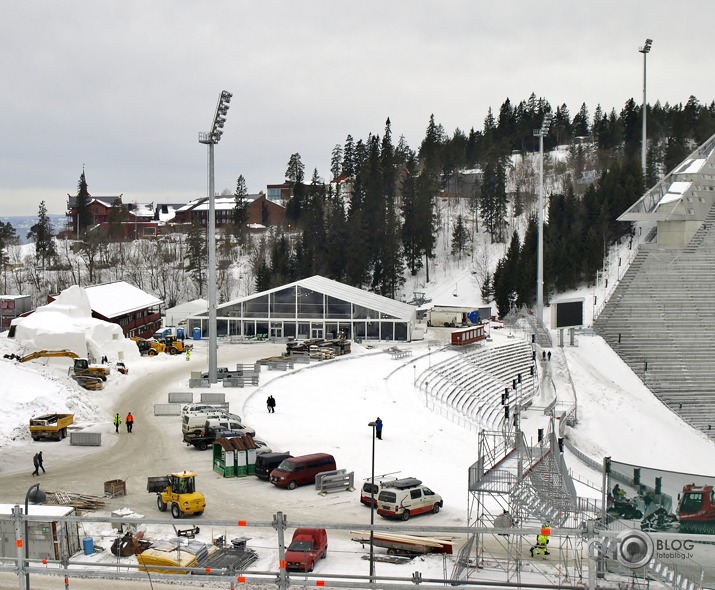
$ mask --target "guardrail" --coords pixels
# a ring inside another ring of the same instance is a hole
[[[252,375],[248,376],[234,377],[222,380],[223,387],[243,387],[246,385],[259,386],[259,379],[258,375]]]
[[[70,432],[70,446],[101,446],[101,433],[89,432]]]
[[[319,494],[326,495],[329,493],[350,490],[354,489],[354,472],[348,472],[344,469],[337,470],[320,473],[316,476],[315,483],[315,489],[319,490]]]
[[[182,405],[177,403],[169,403],[165,404],[154,404],[154,416],[177,416],[181,414],[181,409]]]

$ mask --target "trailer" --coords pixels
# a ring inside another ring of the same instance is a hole
[[[476,343],[486,339],[483,325],[478,325],[457,330],[451,333],[451,344],[454,346],[463,346]]]
[[[463,327],[475,325],[479,325],[483,322],[489,320],[491,316],[491,307],[485,307],[442,306],[436,305],[427,311],[427,322],[428,326],[437,327]]]
[[[451,554],[454,542],[452,537],[426,537],[383,532],[372,532],[372,542],[375,547],[386,548],[389,555],[415,556],[430,553],[440,553]],[[371,537],[370,531],[351,531],[353,541],[359,542],[363,546],[370,545]]]

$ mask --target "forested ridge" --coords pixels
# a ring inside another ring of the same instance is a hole
[[[450,255],[457,258],[488,243],[507,243],[506,256],[478,277],[484,301],[495,301],[502,316],[514,305],[532,305],[536,296],[536,271],[539,138],[534,136],[548,112],[553,118],[544,142],[544,169],[547,211],[544,234],[545,296],[591,282],[603,263],[604,250],[632,229],[615,219],[663,176],[715,132],[715,101],[706,106],[691,96],[685,105],[649,105],[646,174],[641,170],[641,107],[630,98],[620,111],[605,112],[598,105],[591,116],[585,104],[572,117],[566,105],[555,106],[533,94],[516,105],[507,98],[496,113],[489,109],[480,129],[445,131],[432,114],[419,147],[410,147],[403,136],[395,137],[389,117],[380,131],[359,140],[349,135],[332,149],[327,182],[315,168],[307,179],[300,153],[289,155],[285,176],[294,194],[286,206],[286,224],[257,236],[248,234],[245,223],[247,190],[244,175],[239,173],[235,191],[234,225],[219,233],[219,302],[317,274],[397,299],[407,276],[423,271],[428,282],[439,233],[447,223],[451,242]],[[15,231],[9,223],[0,226],[0,240],[5,266],[6,293],[31,291],[37,302],[70,285],[126,280],[162,298],[168,306],[206,294],[206,235],[202,227],[154,241],[122,243],[113,227],[126,219],[121,201],[113,208],[108,231],[92,227],[82,212],[91,194],[83,171],[77,186],[81,239],[56,241],[43,202],[39,205],[38,220],[27,236],[35,242],[34,258],[23,260],[14,245]],[[461,203],[460,208],[439,207],[444,201]]]

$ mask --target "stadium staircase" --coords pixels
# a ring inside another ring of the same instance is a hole
[[[697,429],[715,438],[715,381],[712,377],[712,353],[715,345],[715,205],[709,211],[705,221],[684,249],[666,248],[651,244],[642,246],[594,325],[595,330],[663,403]]]

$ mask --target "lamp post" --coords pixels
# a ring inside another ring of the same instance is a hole
[[[643,54],[643,95],[642,118],[642,146],[641,155],[643,176],[646,175],[646,98],[646,55],[650,52],[652,44],[652,39],[646,39],[644,46],[640,47],[638,51]]]
[[[224,90],[220,94],[210,132],[199,132],[199,143],[208,145],[208,174],[209,212],[207,237],[208,241],[208,278],[209,318],[209,349],[208,353],[209,365],[209,383],[217,383],[217,327],[216,323],[217,307],[216,280],[216,249],[215,226],[215,200],[214,177],[214,145],[220,142],[232,94]]]
[[[30,501],[34,504],[40,504],[46,500],[46,493],[39,489],[41,484],[37,483],[32,485],[27,491],[25,499],[25,511],[24,534],[25,554],[26,568],[29,567],[29,528],[27,519]],[[25,575],[25,590],[30,590],[30,575],[28,571]]]
[[[538,226],[538,243],[537,266],[537,331],[543,322],[543,236],[544,214],[544,191],[543,168],[544,155],[543,154],[543,142],[544,136],[548,134],[548,130],[551,123],[552,117],[552,113],[545,113],[541,128],[533,131],[533,135],[539,137],[539,151],[540,155],[539,174]]]
[[[376,430],[376,421],[371,421],[367,425],[372,428],[372,451],[371,474],[371,498],[370,531],[370,553],[369,557],[370,565],[369,571],[370,583],[372,586],[374,583],[374,522],[375,500],[374,491],[375,493],[375,452]]]

